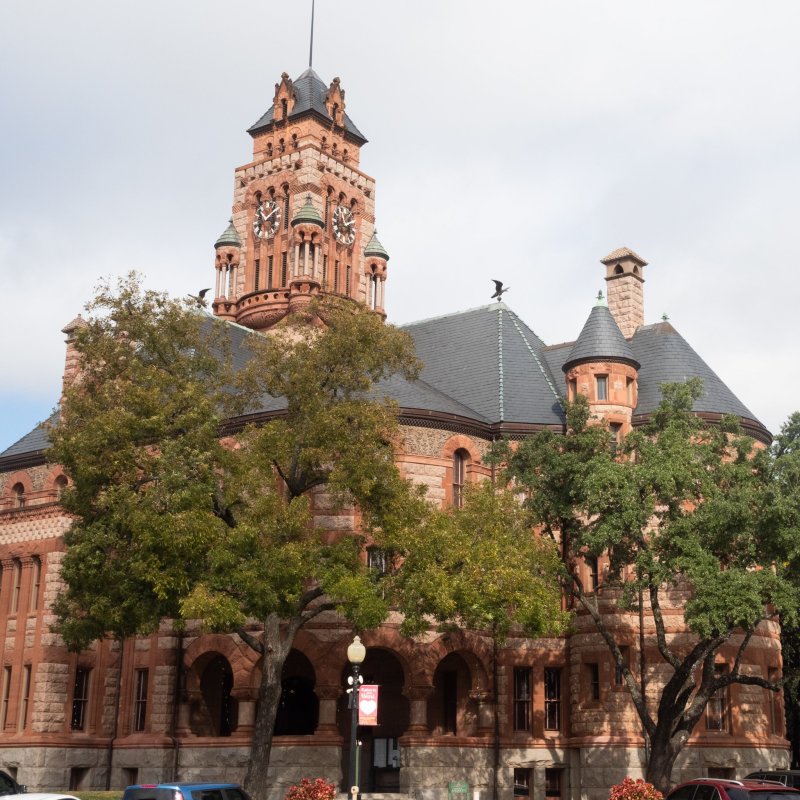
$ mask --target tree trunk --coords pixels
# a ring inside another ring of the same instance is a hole
[[[284,640],[281,635],[280,620],[272,614],[264,624],[264,647],[259,699],[255,721],[249,762],[244,784],[245,789],[253,800],[267,800],[268,790],[268,772],[275,722],[282,691],[281,681],[283,665],[292,646],[293,636],[288,636]]]
[[[674,763],[683,746],[682,740],[674,741],[669,737],[669,727],[659,723],[654,734],[651,738],[650,756],[648,762],[645,776],[645,780],[651,783],[666,796],[672,785],[671,775]]]

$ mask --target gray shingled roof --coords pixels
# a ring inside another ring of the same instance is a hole
[[[631,339],[632,350],[642,365],[638,377],[638,404],[634,414],[648,414],[656,409],[661,399],[660,384],[667,382],[681,382],[693,377],[701,377],[704,388],[703,395],[695,401],[694,411],[737,415],[744,419],[758,421],[754,414],[744,405],[673,327],[669,322],[662,322],[640,327]]]
[[[544,343],[502,302],[455,314],[427,320],[403,326],[415,339],[417,354],[425,366],[421,377],[429,384],[466,405],[491,423],[508,422],[553,425],[563,424],[563,414],[559,400],[563,378],[555,381],[544,356]]]
[[[290,120],[308,114],[315,114],[329,121],[332,121],[325,105],[325,98],[328,88],[313,69],[309,68],[291,83],[295,96],[295,103],[289,115]],[[270,106],[268,110],[246,131],[253,135],[268,127],[273,121],[274,107]],[[346,132],[363,144],[367,140],[345,112],[344,119],[344,125]]]
[[[597,303],[593,308],[579,336],[562,367],[564,372],[574,365],[588,361],[609,360],[625,362],[637,368],[641,365],[635,358],[631,348],[606,305]]]
[[[0,458],[8,456],[14,456],[30,454],[49,449],[50,444],[47,432],[46,425],[54,423],[57,419],[57,413],[53,413],[49,419],[39,424],[31,431],[0,453]]]
[[[402,326],[414,337],[418,354],[424,365],[421,379],[413,383],[394,375],[375,389],[394,399],[402,409],[447,414],[486,424],[506,422],[528,425],[561,425],[565,419],[558,398],[564,391],[563,367],[573,355],[579,342],[544,347],[542,340],[502,302],[466,311]],[[704,394],[695,402],[694,411],[733,415],[752,421],[751,432],[766,440],[768,433],[763,426],[669,323],[664,322],[639,328],[627,346],[632,361],[640,363],[636,415],[647,415],[656,409],[661,399],[660,384],[699,376],[704,382]],[[44,427],[39,426],[0,454],[0,458],[32,454],[50,447]],[[235,367],[241,367],[250,357],[245,340],[256,333],[230,322],[223,329],[228,337]],[[266,395],[261,399],[261,413],[285,409],[285,400]],[[593,316],[603,316],[603,312],[593,309],[587,327]],[[613,357],[608,350],[603,357]]]

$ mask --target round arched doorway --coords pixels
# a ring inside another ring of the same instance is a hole
[[[226,658],[220,654],[214,654],[210,659],[203,670],[200,680],[200,691],[204,706],[203,715],[206,730],[205,735],[227,737],[236,729],[238,720],[238,709],[236,700],[231,695],[233,684],[233,674],[230,664]]]

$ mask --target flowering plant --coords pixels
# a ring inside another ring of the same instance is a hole
[[[313,782],[307,778],[303,778],[300,783],[290,787],[285,797],[285,800],[334,800],[336,793],[335,785],[322,778],[316,778]]]
[[[627,776],[621,783],[611,787],[609,800],[663,800],[663,794],[651,784],[640,778],[635,780]]]

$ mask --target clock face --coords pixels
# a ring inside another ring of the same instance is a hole
[[[279,204],[273,200],[262,200],[256,210],[253,225],[253,230],[256,237],[262,239],[269,238],[275,234],[278,230],[281,218],[281,212]]]
[[[332,223],[333,231],[336,238],[339,242],[346,245],[350,245],[354,242],[355,236],[355,219],[351,210],[344,206],[338,205],[333,212]]]

